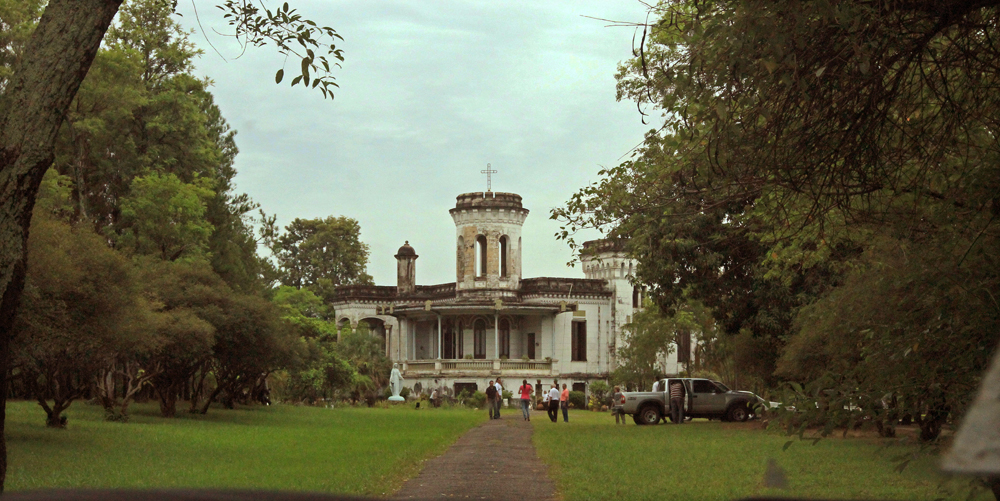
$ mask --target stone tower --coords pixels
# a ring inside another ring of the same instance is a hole
[[[521,229],[529,211],[522,207],[520,195],[488,191],[461,194],[457,198],[456,206],[450,211],[457,228],[457,263],[456,288],[459,297],[506,298],[515,298],[521,277]]]
[[[400,295],[412,294],[415,290],[416,285],[415,274],[415,262],[418,256],[407,240],[398,250],[395,256],[397,260],[397,293]]]

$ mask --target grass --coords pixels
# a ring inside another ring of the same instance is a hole
[[[936,458],[919,454],[900,474],[892,457],[918,451],[919,446],[897,444],[887,448],[881,440],[860,438],[828,438],[817,442],[796,440],[786,451],[782,448],[790,439],[779,433],[762,430],[759,423],[721,423],[717,421],[697,420],[685,425],[635,426],[630,420],[627,426],[615,426],[612,414],[571,410],[569,423],[554,424],[545,419],[534,420],[534,443],[541,459],[550,465],[550,472],[565,500],[613,499],[659,499],[732,500],[750,496],[793,496],[834,499],[892,499],[929,500],[943,497],[940,488],[944,479],[935,470]],[[773,459],[786,476],[787,489],[764,488],[764,477],[768,462]],[[958,488],[957,481],[946,488]],[[987,494],[980,499],[993,499]]]
[[[207,416],[183,416],[173,419],[160,418],[154,405],[134,405],[132,419],[128,424],[104,422],[102,408],[77,402],[68,410],[69,426],[63,430],[44,428],[44,412],[32,402],[8,402],[6,424],[10,466],[7,477],[7,490],[54,488],[236,488],[319,491],[377,496],[390,494],[399,488],[404,480],[417,474],[423,460],[440,454],[465,431],[486,420],[485,413],[462,409],[414,409],[410,406],[387,409],[347,408],[329,409],[287,406],[254,407],[231,410],[211,410]]]

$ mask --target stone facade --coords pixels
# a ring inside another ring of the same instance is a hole
[[[416,251],[406,243],[397,251],[397,286],[339,286],[333,304],[338,322],[356,327],[361,322],[367,323],[374,334],[383,338],[387,356],[401,366],[405,385],[426,391],[438,387],[451,394],[464,389],[484,389],[487,381],[502,376],[507,390],[515,391],[523,379],[547,389],[554,379],[585,391],[589,382],[605,379],[616,366],[615,351],[623,343],[622,329],[641,305],[641,291],[634,288],[630,280],[636,263],[606,241],[586,242],[581,260],[586,278],[521,278],[522,227],[529,211],[521,206],[521,196],[509,193],[477,192],[459,195],[451,214],[456,226],[456,282],[431,286],[416,285]],[[665,372],[678,371],[675,355],[663,361]]]

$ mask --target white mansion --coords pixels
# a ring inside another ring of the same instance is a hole
[[[406,243],[397,252],[398,273],[396,286],[339,286],[333,304],[338,324],[348,323],[354,328],[364,321],[374,334],[384,338],[387,355],[402,371],[405,386],[425,389],[442,387],[452,391],[483,389],[488,381],[502,376],[507,390],[515,390],[523,379],[546,388],[556,379],[579,391],[586,391],[588,382],[605,379],[616,366],[615,349],[622,344],[622,328],[641,304],[640,292],[629,280],[635,263],[605,241],[593,241],[583,244],[587,251],[581,260],[586,278],[521,278],[521,230],[528,213],[517,194],[486,191],[459,195],[451,214],[456,226],[456,282],[425,286],[416,284],[416,251]],[[664,372],[678,372],[676,352],[664,361]]]

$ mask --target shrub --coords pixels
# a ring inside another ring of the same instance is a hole
[[[522,361],[529,361],[530,359],[528,355],[523,355],[521,358]]]
[[[504,399],[508,399],[512,397],[513,395],[512,391],[507,390],[503,390],[502,393],[502,398]]]
[[[610,387],[605,381],[598,380],[590,384],[590,391],[591,399],[598,401],[601,405],[609,403],[605,400],[609,397]]]
[[[400,396],[404,398],[404,399],[408,397],[411,393],[411,389],[408,387],[403,387],[400,392]],[[390,394],[391,396],[391,392],[390,390]]]
[[[584,392],[576,391],[569,391],[569,402],[574,408],[581,409],[586,409],[586,396]]]
[[[480,391],[475,391],[466,401],[466,405],[474,407],[478,409],[484,408],[486,403],[486,397],[485,393]]]

